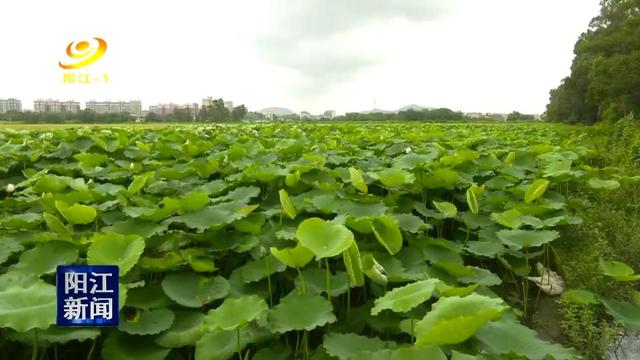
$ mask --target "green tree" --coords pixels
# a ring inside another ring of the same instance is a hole
[[[601,0],[601,13],[591,21],[589,29],[581,35],[574,48],[575,57],[572,64],[570,75],[561,82],[560,86],[550,92],[550,99],[545,116],[551,120],[557,121],[590,123],[608,117],[616,118],[640,110],[640,0]]]
[[[234,121],[240,121],[244,119],[248,112],[247,109],[243,103],[242,105],[234,107],[231,113],[231,120]]]

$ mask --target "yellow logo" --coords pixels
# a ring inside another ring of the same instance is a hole
[[[107,43],[103,39],[95,37],[92,45],[89,41],[81,41],[77,43],[72,42],[67,46],[66,51],[67,55],[75,62],[65,64],[61,61],[59,62],[59,66],[64,69],[76,69],[85,67],[92,64],[102,57],[106,51],[107,47]]]

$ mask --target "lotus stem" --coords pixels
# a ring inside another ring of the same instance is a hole
[[[299,275],[301,281],[302,289],[302,295],[305,295],[306,293],[306,283],[303,275],[300,269],[301,268],[296,267],[296,269]]]
[[[32,353],[32,360],[37,360],[38,348],[38,330],[37,327],[34,331],[33,350]]]
[[[331,287],[330,280],[330,271],[329,267],[328,258],[325,258],[326,279],[327,298],[329,301],[331,297],[330,294]]]
[[[272,285],[270,276],[270,272],[269,265],[267,260],[267,256],[264,256],[265,272],[267,276],[267,280],[269,297],[269,303],[270,307],[273,307],[272,290]]]
[[[87,360],[90,360],[94,351],[96,343],[96,342],[95,338],[92,342],[92,343],[91,347],[87,356]]]
[[[237,351],[239,359],[242,360],[243,360],[243,358],[241,353],[240,338],[240,328],[239,326],[236,330],[237,340],[237,344],[236,342],[237,347]]]

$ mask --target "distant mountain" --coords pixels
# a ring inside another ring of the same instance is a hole
[[[266,115],[267,114],[273,114],[277,116],[281,116],[292,115],[297,114],[291,110],[287,108],[275,107],[270,107],[263,109],[258,112]]]
[[[396,111],[385,110],[381,109],[375,109],[371,110],[364,111],[358,112],[362,114],[380,113],[395,113]]]
[[[421,106],[419,105],[413,104],[402,107],[398,111],[398,112],[402,111],[415,110],[413,111],[428,110],[432,110],[435,108]]]

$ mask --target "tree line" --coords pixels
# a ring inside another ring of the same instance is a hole
[[[592,20],[587,31],[581,35],[574,47],[575,58],[572,63],[570,75],[561,81],[561,85],[550,92],[550,99],[545,115],[549,120],[573,123],[593,123],[600,120],[612,120],[640,111],[640,0],[601,0],[601,13]]]

